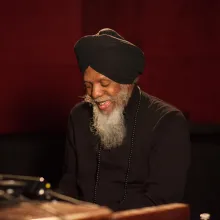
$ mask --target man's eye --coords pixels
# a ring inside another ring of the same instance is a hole
[[[102,84],[102,87],[106,87],[110,84]]]
[[[91,85],[88,85],[86,84],[84,85],[85,89],[90,89],[91,87]]]
[[[102,87],[106,87],[109,86],[110,83],[108,82],[102,82],[101,85]]]
[[[92,89],[92,86],[90,85],[84,85],[84,89],[87,94],[90,94]]]

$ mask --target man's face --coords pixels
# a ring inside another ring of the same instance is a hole
[[[84,75],[84,82],[86,90],[86,94],[90,96],[93,100],[101,112],[105,114],[110,114],[113,110],[115,107],[116,103],[114,98],[118,95],[121,90],[121,88],[120,84],[115,82],[103,75],[99,73],[90,67],[88,67],[85,72]]]

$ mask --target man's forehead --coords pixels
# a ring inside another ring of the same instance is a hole
[[[90,67],[89,67],[85,70],[84,75],[84,81],[96,81],[105,80],[114,81],[112,80],[101,73],[97,72],[97,71]]]

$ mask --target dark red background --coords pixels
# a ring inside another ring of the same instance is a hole
[[[142,89],[171,103],[190,115],[190,120],[203,123],[220,123],[220,103],[219,99],[220,91],[219,85],[220,79],[220,42],[220,4],[218,0],[207,1],[203,0],[157,1],[135,0],[119,1],[113,0],[109,1],[93,0],[67,0],[63,1],[55,0],[14,0],[12,1],[2,1],[0,7],[1,41],[0,92],[0,133],[43,131],[61,131],[65,129],[69,112],[72,106],[79,100],[78,96],[83,94],[82,85],[82,77],[79,72],[73,52],[74,43],[84,34],[93,34],[103,27],[113,28],[126,38],[142,48],[146,56],[146,68],[140,82]]]

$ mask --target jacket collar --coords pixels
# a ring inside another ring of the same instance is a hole
[[[130,117],[134,117],[135,113],[136,112],[139,101],[141,95],[141,91],[139,87],[136,84],[133,89],[132,93],[127,105],[124,110],[123,114],[124,114],[125,119],[129,119]]]

